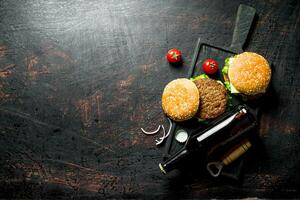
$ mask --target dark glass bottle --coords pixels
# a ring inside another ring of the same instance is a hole
[[[255,127],[256,123],[255,117],[251,113],[248,108],[244,105],[239,105],[231,111],[226,113],[220,117],[216,120],[210,123],[210,125],[204,130],[200,128],[192,132],[189,137],[186,143],[182,149],[174,155],[158,165],[163,173],[166,173],[176,168],[192,157],[192,155],[200,155],[208,150],[210,146],[220,143],[225,140],[229,138],[239,137],[239,136],[243,135],[251,129]]]

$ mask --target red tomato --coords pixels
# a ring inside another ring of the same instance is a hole
[[[174,48],[172,49],[171,49],[167,52],[166,57],[168,61],[168,62],[172,63],[176,63],[180,61],[181,61],[181,55],[182,55],[180,50],[179,50],[175,48]]]
[[[212,74],[216,73],[218,69],[218,65],[217,61],[216,61],[212,59],[207,59],[203,62],[202,66],[203,70],[206,74]]]

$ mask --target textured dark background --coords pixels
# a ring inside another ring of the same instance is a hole
[[[81,197],[146,198],[196,198],[291,197],[300,197],[300,155],[300,113],[300,41],[300,2],[296,0],[259,0],[255,1],[181,0],[116,0],[104,1],[30,0],[26,1],[10,0],[0,0],[0,198],[77,198]],[[172,79],[186,76],[198,36],[219,46],[230,44],[237,9],[240,2],[255,7],[259,17],[255,24],[246,50],[258,52],[274,64],[272,86],[275,95],[269,105],[262,110],[260,133],[264,147],[255,162],[249,162],[245,170],[243,180],[239,183],[212,179],[206,174],[199,176],[184,176],[174,173],[164,177],[158,168],[163,150],[155,147],[154,137],[141,135],[139,127],[155,128],[160,123],[167,124],[160,105],[160,99],[163,87]],[[170,47],[176,47],[183,51],[184,63],[182,67],[172,67],[165,60],[164,55]]]

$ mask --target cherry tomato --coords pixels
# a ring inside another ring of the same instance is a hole
[[[216,61],[212,59],[207,59],[203,62],[202,66],[203,70],[206,74],[212,74],[216,73],[218,69],[218,65],[217,61]]]
[[[167,51],[166,58],[168,61],[168,62],[172,63],[176,63],[181,61],[181,55],[182,55],[180,50],[179,50],[175,48],[174,48],[172,50],[171,48],[168,52]]]

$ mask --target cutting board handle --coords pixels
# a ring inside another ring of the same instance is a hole
[[[256,10],[252,7],[241,4],[240,4],[238,9],[235,26],[233,34],[232,42],[230,47],[234,49],[239,53],[243,51],[243,47],[245,43],[249,32],[251,28],[252,23],[255,16]]]

